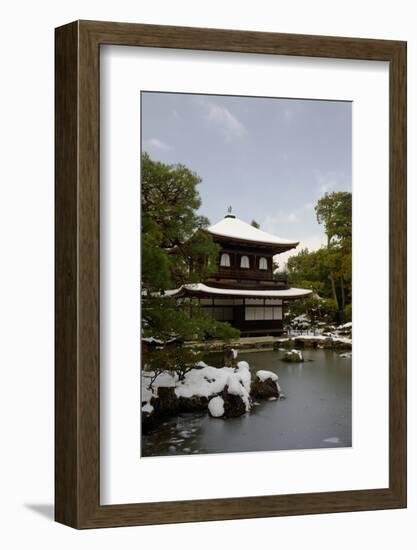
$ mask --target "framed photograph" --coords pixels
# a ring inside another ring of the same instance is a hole
[[[85,21],[76,21],[56,30],[56,520],[76,529],[397,508],[406,507],[406,42]]]

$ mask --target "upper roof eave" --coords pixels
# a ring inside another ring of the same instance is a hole
[[[238,244],[244,244],[250,246],[258,246],[268,248],[274,250],[289,250],[296,247],[300,244],[300,241],[284,243],[280,242],[274,243],[262,241],[258,241],[252,240],[242,239],[235,237],[217,234],[206,229],[204,230],[212,236],[222,241],[232,242]]]
[[[300,241],[291,241],[266,232],[249,224],[238,218],[228,215],[217,223],[204,230],[218,239],[223,241],[227,240],[241,244],[260,246],[276,249],[288,250],[297,246]]]

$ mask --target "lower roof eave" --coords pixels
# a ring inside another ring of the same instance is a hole
[[[250,290],[231,288],[217,288],[211,287],[202,283],[197,283],[193,284],[188,284],[174,290],[166,291],[165,296],[176,296],[211,297],[215,296],[219,297],[250,298],[274,298],[284,300],[291,300],[301,298],[305,298],[311,295],[312,291],[307,289],[293,288],[282,290]]]

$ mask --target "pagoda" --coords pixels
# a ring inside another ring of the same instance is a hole
[[[169,296],[190,297],[196,300],[207,314],[219,321],[226,321],[240,330],[242,336],[257,335],[280,335],[283,331],[283,309],[287,301],[304,298],[312,294],[310,290],[288,287],[286,275],[274,275],[273,257],[296,247],[299,243],[270,234],[245,222],[230,213],[219,222],[205,230],[220,247],[216,271],[201,283],[187,284],[178,289],[166,292]]]

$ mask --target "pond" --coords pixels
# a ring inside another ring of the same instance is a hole
[[[269,370],[277,374],[285,399],[255,403],[250,413],[240,417],[223,420],[212,418],[206,413],[183,414],[167,420],[153,432],[142,437],[142,457],[190,454],[221,453],[342,447],[350,447],[352,438],[351,429],[351,358],[340,357],[340,352],[328,350],[303,350],[305,363],[287,363],[282,360],[283,353],[278,351],[239,352],[238,360],[248,361],[253,376],[260,369]],[[216,357],[206,357],[205,362],[215,365]]]

